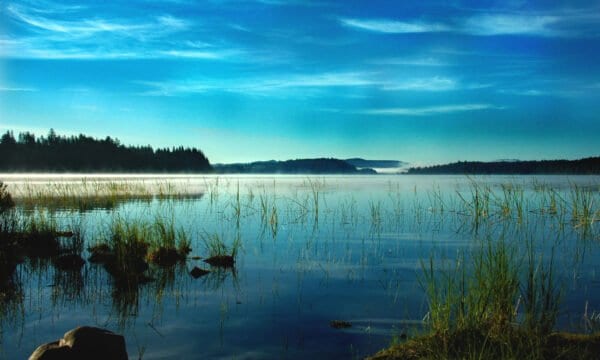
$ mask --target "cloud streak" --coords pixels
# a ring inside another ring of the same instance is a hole
[[[415,79],[408,81],[402,81],[404,82],[385,84],[382,88],[383,90],[392,91],[396,91],[400,90],[405,91],[444,91],[453,90],[457,89],[458,85],[456,81],[452,79],[443,77],[436,77]]]
[[[12,87],[0,86],[0,92],[33,92],[38,91],[38,90],[34,88],[20,87]]]
[[[342,25],[349,27],[368,31],[393,34],[406,33],[445,32],[451,29],[442,24],[420,22],[413,22],[384,19],[367,19],[345,18],[340,18],[339,20]]]
[[[336,88],[345,89],[369,88],[385,92],[398,91],[428,92],[478,88],[472,85],[463,86],[455,80],[450,78],[437,76],[425,78],[417,78],[398,81],[394,81],[384,74],[373,72],[330,72],[310,74],[298,74],[290,75],[282,74],[277,76],[257,78],[217,79],[204,79],[200,81],[188,80],[173,80],[161,82],[136,82],[149,88],[140,94],[152,96],[172,96],[207,92],[212,91],[220,91],[252,95],[284,95],[288,92],[301,91],[306,92],[312,90],[316,91]]]
[[[177,24],[175,19],[167,16],[160,17],[153,23],[118,22],[101,19],[86,19],[70,21],[65,21],[57,20],[35,14],[35,10],[31,11],[16,5],[10,5],[6,8],[13,18],[18,20],[22,23],[38,30],[57,33],[74,37],[85,37],[92,36],[99,33],[118,33],[124,35],[131,36],[142,32],[148,33],[152,30],[160,31],[162,27],[181,29],[181,23]]]
[[[446,19],[445,23],[420,21],[420,22],[391,19],[375,18],[338,18],[339,22],[344,26],[357,30],[381,33],[396,34],[448,32],[476,36],[519,35],[546,37],[577,37],[598,36],[598,32],[590,34],[580,27],[581,15],[568,13],[564,14],[545,14],[525,13],[521,14],[507,13],[492,13],[470,16],[472,17]],[[587,21],[597,22],[598,19],[591,19],[588,16]]]
[[[501,109],[503,108],[489,104],[460,104],[458,105],[445,105],[425,107],[415,107],[411,108],[407,107],[372,109],[359,112],[360,114],[371,115],[394,116],[417,116],[419,117],[465,112],[494,109]]]

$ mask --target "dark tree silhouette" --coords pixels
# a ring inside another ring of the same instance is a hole
[[[481,162],[463,161],[449,164],[426,167],[409,168],[408,174],[600,174],[600,157],[590,157],[577,160],[553,160],[531,161],[513,161]]]
[[[215,165],[215,171],[221,173],[243,173],[266,174],[375,174],[376,172],[371,169],[358,169],[354,166],[343,160],[331,158],[318,158],[314,159],[300,159],[281,161],[262,161],[249,163],[235,164]]]
[[[0,137],[0,171],[14,171],[29,172],[33,171],[60,172],[72,171],[77,172],[203,172],[213,171],[210,163],[201,151],[195,148],[174,147],[154,150],[151,146],[126,146],[121,144],[119,140],[108,137],[102,140],[83,135],[67,137],[57,135],[52,128],[46,137],[41,137],[36,139],[35,135],[28,132],[20,133],[16,140],[12,131],[8,131]]]

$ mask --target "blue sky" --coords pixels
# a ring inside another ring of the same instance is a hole
[[[0,128],[46,134],[50,126],[62,134],[85,134],[118,137],[123,143],[162,146],[182,145],[200,147],[213,163],[310,157],[355,157],[397,159],[421,165],[467,160],[576,158],[600,154],[600,1],[546,1],[533,4],[523,1],[417,1],[243,0],[172,1],[134,0],[117,2],[30,0],[26,1],[0,1]]]

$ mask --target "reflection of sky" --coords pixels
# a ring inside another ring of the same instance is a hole
[[[597,155],[600,72],[599,58],[600,8],[596,1],[555,1],[532,5],[517,0],[484,6],[478,1],[436,2],[371,1],[367,2],[274,0],[215,0],[203,2],[137,0],[117,3],[40,0],[20,0],[0,3],[0,127],[45,134],[51,126],[63,134],[83,132],[102,137],[109,135],[128,143],[159,146],[184,145],[201,147],[212,162],[227,162],[321,156],[387,158],[403,160],[418,164],[471,159],[492,160],[497,159],[570,158]]]
[[[575,258],[580,245],[578,230],[563,224],[564,230],[557,231],[558,223],[569,222],[571,209],[564,206],[565,218],[542,215],[537,205],[548,206],[537,187],[548,183],[568,202],[571,196],[564,186],[597,184],[598,177],[574,177],[550,176],[528,177],[490,176],[470,178],[453,176],[409,176],[321,177],[313,180],[320,192],[319,224],[314,226],[312,212],[301,217],[303,206],[311,207],[312,188],[304,177],[247,177],[240,177],[240,233],[242,246],[238,253],[236,282],[229,271],[220,282],[215,273],[194,280],[185,273],[194,266],[207,267],[201,260],[189,260],[180,272],[176,271],[175,282],[160,288],[161,272],[153,267],[151,275],[159,279],[140,288],[139,314],[127,318],[127,328],[119,331],[111,281],[102,268],[88,263],[81,273],[85,283],[78,296],[62,287],[70,283],[53,277],[52,265],[49,272],[21,271],[25,294],[23,328],[18,317],[14,322],[3,321],[0,357],[24,358],[40,343],[54,340],[73,327],[84,324],[106,327],[125,334],[130,357],[136,358],[140,348],[144,348],[144,359],[177,358],[349,358],[353,353],[361,357],[388,345],[393,331],[400,332],[422,319],[428,309],[418,279],[431,254],[436,255],[435,269],[454,269],[456,256],[464,249],[466,257],[481,244],[473,239],[503,239],[524,247],[533,238],[543,255],[560,250],[557,279],[570,288],[562,300],[560,326],[566,328],[577,324],[587,300],[591,312],[600,309],[597,275],[600,262],[596,242],[587,240],[584,257]],[[206,196],[190,201],[173,200],[119,204],[116,212],[126,221],[153,221],[157,216],[172,218],[191,235],[193,255],[207,256],[202,234],[218,234],[229,246],[237,234],[234,207],[238,189],[236,177],[220,177],[218,197]],[[492,216],[475,230],[466,205],[458,198],[457,190],[468,200],[474,196],[469,188],[474,178],[493,189],[502,198],[500,184],[512,183],[525,189],[524,221],[504,220],[497,214],[500,209],[492,204]],[[98,210],[83,214],[86,240],[93,243],[107,235],[106,229],[115,217],[115,212]],[[278,231],[274,237],[269,225],[261,225],[261,198],[271,207],[277,203]],[[58,212],[60,224],[76,224],[77,211]],[[334,330],[328,322],[335,319],[351,321],[354,325],[350,330]],[[199,177],[189,180],[192,190],[217,181]],[[374,224],[372,207],[380,204],[381,224]],[[435,190],[445,202],[445,211],[441,212]],[[52,293],[60,294],[52,302]]]

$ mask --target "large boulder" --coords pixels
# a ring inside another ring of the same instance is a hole
[[[128,356],[126,350],[124,337],[107,330],[99,328],[86,326],[82,326],[69,331],[58,341],[42,345],[37,348],[29,358],[29,360],[53,360],[86,359],[97,360],[104,359],[127,360]]]

